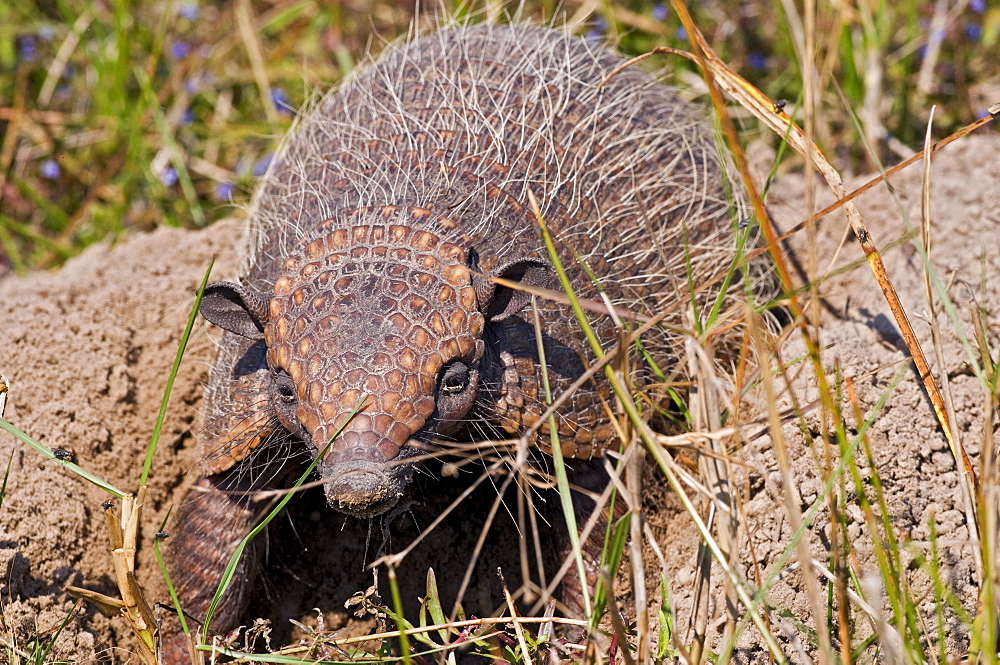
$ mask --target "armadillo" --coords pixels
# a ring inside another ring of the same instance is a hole
[[[517,438],[530,429],[547,409],[543,377],[557,397],[584,373],[596,359],[569,304],[537,295],[539,289],[561,289],[541,233],[539,215],[550,231],[576,297],[652,316],[668,308],[675,312],[643,336],[641,352],[631,349],[637,388],[656,380],[644,357],[667,369],[676,363],[683,312],[696,284],[727,269],[736,253],[734,199],[711,130],[699,112],[646,72],[633,67],[616,72],[623,60],[601,46],[559,30],[527,25],[458,25],[391,48],[304,112],[281,146],[251,205],[246,243],[247,266],[241,282],[209,285],[200,312],[225,331],[210,376],[201,438],[205,449],[204,475],[178,512],[172,570],[188,614],[203,616],[236,544],[257,516],[245,497],[281,475],[264,470],[290,456],[324,452],[316,467],[330,508],[361,519],[389,511],[405,496],[418,456],[441,442]],[[564,401],[554,420],[563,457],[596,458],[618,438],[610,420],[615,400],[606,378],[599,371]],[[262,565],[261,547],[250,547],[211,627],[223,631],[237,624]],[[619,340],[613,318],[591,310],[588,320],[606,350]],[[547,421],[527,440],[537,451],[550,454],[551,430]],[[541,363],[535,329],[537,311],[545,360]],[[709,303],[717,296],[710,289],[695,297]],[[529,191],[538,202],[540,216],[529,203]]]

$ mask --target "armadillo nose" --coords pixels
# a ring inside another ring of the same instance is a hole
[[[405,483],[394,473],[395,469],[386,465],[362,461],[354,461],[335,465],[320,464],[320,472],[324,482],[324,489],[329,506],[343,513],[358,517],[372,517],[383,513],[394,507],[402,496]]]
[[[376,421],[367,414],[362,413],[357,415],[331,444],[324,458],[326,462],[333,465],[356,461],[366,461],[376,464],[383,464],[397,457],[405,441],[395,441],[401,437],[395,436],[390,438],[376,427]],[[331,434],[332,425],[321,428],[319,441]]]

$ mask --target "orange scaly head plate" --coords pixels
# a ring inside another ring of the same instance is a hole
[[[318,449],[325,445],[367,394],[369,402],[329,451],[330,462],[366,460],[378,464],[394,459],[412,436],[425,426],[436,410],[435,396],[442,367],[455,360],[478,361],[484,323],[462,247],[443,240],[433,227],[449,222],[436,216],[429,225],[430,212],[420,208],[389,206],[355,211],[355,219],[323,223],[287,258],[281,277],[276,281],[265,332],[270,368],[289,372],[298,397],[296,416]]]

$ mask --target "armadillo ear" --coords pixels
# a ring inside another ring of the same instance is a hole
[[[207,285],[199,310],[202,316],[210,322],[228,331],[253,340],[259,340],[264,338],[263,330],[268,316],[267,300],[262,293],[254,289],[228,282],[218,282]]]
[[[518,313],[530,302],[531,293],[525,290],[512,288],[483,278],[482,289],[476,288],[481,297],[480,306],[487,321],[500,321]],[[529,259],[514,262],[508,265],[495,276],[528,287],[547,287],[549,283],[550,269],[544,262]]]

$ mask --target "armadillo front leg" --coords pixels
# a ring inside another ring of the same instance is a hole
[[[241,541],[254,525],[257,515],[245,494],[230,492],[236,471],[232,474],[223,474],[201,479],[189,491],[180,507],[176,522],[176,539],[172,546],[171,577],[182,603],[192,636],[203,629],[202,625],[229,561]],[[210,628],[214,633],[227,631],[236,626],[246,609],[252,587],[260,571],[262,547],[256,539],[251,542],[240,559],[230,585],[212,618]],[[188,640],[181,630],[179,620],[172,618],[163,627],[164,661],[169,665],[191,663]]]
[[[187,622],[192,632],[204,630],[202,625],[229,562],[238,545],[257,523],[259,509],[252,501],[253,493],[280,481],[280,476],[289,471],[286,458],[280,455],[290,443],[287,436],[280,436],[276,420],[268,411],[268,370],[263,342],[255,342],[227,333],[223,338],[209,385],[204,421],[200,433],[204,450],[203,466],[208,473],[187,492],[172,526],[174,537],[171,546],[171,576],[186,615],[194,619]],[[258,536],[243,553],[229,587],[218,606],[209,626],[213,633],[226,632],[237,626],[244,614],[261,566],[262,547]],[[191,662],[188,640],[181,631],[179,621],[171,618],[163,628],[165,660],[170,665]]]
[[[602,555],[609,521],[621,517],[624,513],[623,501],[616,502],[613,510],[609,505],[599,505],[590,497],[601,494],[607,486],[609,479],[602,460],[583,462],[575,461],[569,475],[570,484],[576,487],[572,492],[572,502],[577,528],[582,531],[593,517],[595,522],[587,537],[579,541],[586,580],[581,582],[571,540],[565,527],[561,530],[558,551],[560,562],[571,561],[570,566],[561,584],[560,597],[567,615],[573,618],[587,619],[584,598],[584,589],[592,602],[600,574]],[[572,641],[576,641],[585,635],[585,631],[569,630],[564,635]]]

